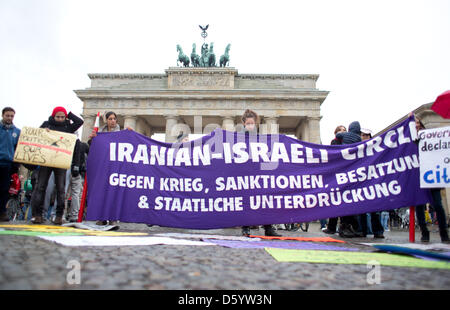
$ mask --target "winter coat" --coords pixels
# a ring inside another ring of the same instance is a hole
[[[42,128],[47,128],[51,130],[59,131],[69,133],[74,133],[82,126],[84,122],[82,119],[75,115],[71,112],[69,112],[68,116],[64,122],[56,122],[54,118],[51,115],[48,120],[48,121],[43,122],[43,124],[39,127]]]
[[[350,123],[348,132],[341,132],[336,134],[336,138],[341,139],[342,139],[342,144],[350,144],[357,143],[362,141],[360,134],[361,134],[360,129],[361,129],[360,125],[358,121],[357,121]]]
[[[20,129],[19,129],[13,125],[8,125],[10,126],[5,125],[0,120],[0,166],[8,166],[12,164],[14,157],[15,148],[16,148],[20,134]]]

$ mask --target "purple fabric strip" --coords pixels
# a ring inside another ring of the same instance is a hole
[[[326,245],[321,244],[317,244],[309,242],[296,242],[274,241],[255,241],[249,242],[245,241],[223,240],[205,239],[201,239],[204,241],[209,243],[213,243],[222,246],[232,248],[248,248],[246,249],[255,248],[277,248],[288,249],[311,250],[318,250],[341,251],[359,251],[358,249]]]

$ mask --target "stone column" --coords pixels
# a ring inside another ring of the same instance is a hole
[[[137,118],[136,127],[136,131],[139,133],[149,137],[151,136],[151,128],[150,126],[144,118],[140,117]]]
[[[128,128],[126,127],[130,127],[134,130],[136,130],[137,120],[137,116],[133,115],[125,115],[124,118],[124,129]]]
[[[317,144],[321,144],[320,129],[320,121],[321,117],[309,117],[308,120],[308,126],[309,138],[308,142],[314,143]]]
[[[83,119],[84,119],[84,123],[82,128],[82,132],[81,141],[83,142],[87,142],[88,140],[88,138],[92,131],[94,127],[95,121],[96,116],[84,116]]]
[[[265,134],[279,134],[279,130],[278,117],[268,117],[264,118],[264,123],[262,127],[263,132],[260,133]]]
[[[224,116],[222,119],[222,129],[224,130],[231,131],[235,131],[234,117],[232,116]]]
[[[299,125],[297,126],[295,136],[296,134],[297,139],[301,140],[302,141],[309,141],[309,135],[307,123],[307,119],[306,118],[302,118],[300,121]]]
[[[178,134],[176,131],[179,118],[179,117],[175,115],[166,115],[165,117],[166,121],[165,136],[165,142],[170,143],[176,142],[176,138]]]

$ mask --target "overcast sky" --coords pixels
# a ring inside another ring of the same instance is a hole
[[[321,135],[323,144],[329,144],[335,127],[340,124],[346,125],[355,120],[360,121],[361,126],[377,132],[421,105],[434,101],[439,94],[450,88],[450,0],[404,1],[397,0],[355,1],[282,1],[232,1],[200,1],[190,0],[178,1],[22,0],[0,0],[0,107],[11,106],[16,109],[15,123],[18,127],[29,126],[38,127],[50,115],[53,107],[62,105],[80,116],[83,105],[72,90],[90,87],[89,73],[163,73],[168,67],[176,66],[176,43],[188,51],[193,43],[202,44],[198,25],[209,25],[207,41],[215,43],[216,55],[222,54],[226,44],[231,43],[230,65],[243,73],[320,74],[317,89],[331,91],[321,108]]]

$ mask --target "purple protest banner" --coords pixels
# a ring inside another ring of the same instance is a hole
[[[412,116],[385,133],[370,140],[349,145],[332,146],[313,144],[282,135],[262,135],[225,131],[217,129],[210,134],[194,141],[173,144],[156,141],[129,130],[107,133],[99,133],[92,142],[87,167],[88,195],[87,220],[119,220],[125,222],[144,223],[168,227],[196,229],[208,229],[270,224],[304,222],[320,219],[400,208],[427,203],[432,200],[429,191],[420,188],[418,148],[414,140],[417,135]]]

